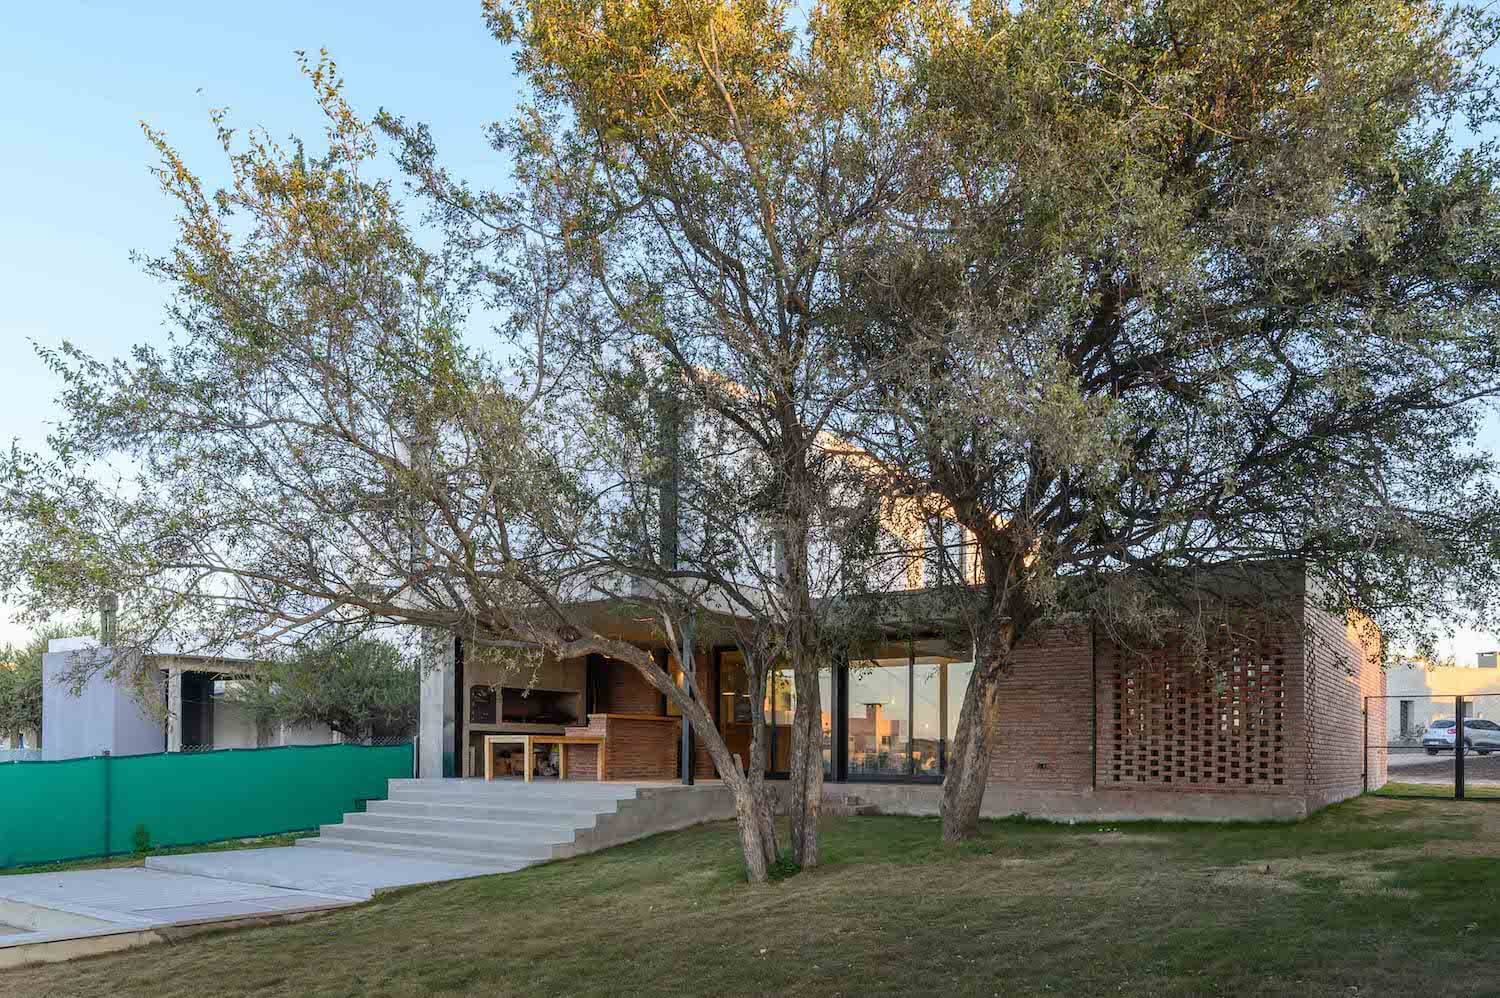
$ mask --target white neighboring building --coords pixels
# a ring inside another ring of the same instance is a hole
[[[1400,664],[1387,671],[1387,741],[1388,745],[1416,744],[1427,724],[1436,719],[1455,717],[1456,697],[1465,697],[1465,717],[1500,721],[1500,668],[1457,666],[1428,667],[1421,664]]]
[[[110,754],[129,755],[218,749],[330,744],[342,739],[325,725],[257,727],[255,720],[230,697],[235,680],[254,667],[252,659],[231,655],[211,657],[164,652],[149,657],[159,681],[146,695],[160,700],[148,710],[132,688],[106,675],[112,652],[91,638],[52,639],[44,659],[42,759],[55,760]],[[97,667],[82,688],[75,694],[68,678],[78,666],[87,664]]]

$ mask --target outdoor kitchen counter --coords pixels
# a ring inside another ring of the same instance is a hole
[[[590,713],[588,726],[569,726],[564,733],[571,735],[594,735],[603,736],[608,778],[612,780],[649,780],[670,779],[676,775],[678,746],[681,718],[661,715],[613,713]],[[575,746],[567,761],[570,775],[583,780],[597,772],[592,767],[597,764],[589,746]]]

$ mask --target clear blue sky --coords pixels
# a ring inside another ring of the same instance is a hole
[[[431,125],[446,165],[479,184],[503,185],[504,165],[485,143],[483,127],[512,111],[516,91],[510,54],[486,32],[477,0],[420,3],[340,0],[265,0],[251,5],[175,0],[81,3],[54,0],[48,3],[5,3],[0,13],[0,185],[0,439],[40,447],[47,431],[57,385],[37,359],[30,342],[54,345],[67,339],[100,356],[121,355],[134,343],[161,340],[164,290],[129,261],[130,251],[162,252],[173,242],[171,213],[148,171],[152,161],[138,122],[161,128],[209,184],[221,179],[222,158],[207,117],[211,108],[228,106],[234,126],[263,125],[276,136],[321,134],[320,117],[293,52],[329,48],[347,82],[346,92],[356,110],[368,115],[381,106]],[[1468,664],[1477,648],[1497,646],[1494,636],[1463,634],[1451,650]],[[0,606],[0,643],[23,636]]]

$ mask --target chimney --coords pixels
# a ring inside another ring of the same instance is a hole
[[[99,640],[102,647],[112,647],[116,638],[117,617],[119,606],[118,596],[114,594],[104,594],[99,599]]]

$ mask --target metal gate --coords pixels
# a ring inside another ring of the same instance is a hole
[[[1364,699],[1365,740],[1364,777],[1366,790],[1385,796],[1500,801],[1500,694],[1430,695],[1401,694]]]

